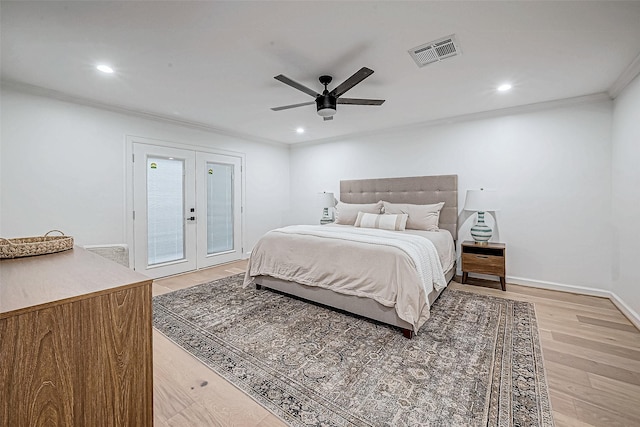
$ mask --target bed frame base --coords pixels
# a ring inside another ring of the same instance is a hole
[[[319,287],[306,285],[274,278],[269,276],[255,276],[254,281],[257,290],[266,288],[307,300],[370,319],[394,326],[399,327],[406,338],[411,339],[415,334],[413,325],[398,317],[394,307],[386,307],[372,299],[349,295],[338,294],[331,290]],[[441,293],[435,290],[428,295],[429,306],[431,306]],[[455,265],[445,274],[447,284],[454,276],[456,270]]]

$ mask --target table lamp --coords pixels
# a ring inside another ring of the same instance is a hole
[[[471,229],[471,234],[476,244],[485,244],[486,245],[492,236],[492,229],[484,222],[484,214],[488,211],[496,211],[500,209],[496,190],[486,190],[481,188],[480,190],[467,190],[464,210],[477,212],[477,222]]]
[[[321,224],[332,223],[334,220],[332,211],[329,209],[334,207],[336,203],[335,202],[335,198],[333,193],[324,192],[319,194],[321,205],[323,209],[323,215],[320,222]]]

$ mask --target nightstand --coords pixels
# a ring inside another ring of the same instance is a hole
[[[502,290],[506,291],[506,283],[505,278],[506,274],[505,267],[506,245],[501,243],[488,243],[483,245],[477,244],[473,241],[466,241],[461,244],[462,256],[462,272],[463,270],[462,283],[464,284],[468,277],[468,272],[475,273],[486,274],[499,276]]]

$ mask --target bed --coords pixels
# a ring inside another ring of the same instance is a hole
[[[388,202],[386,207],[399,206],[395,204],[431,205],[444,202],[439,214],[438,231],[407,230],[403,231],[376,230],[345,225],[290,226],[268,232],[256,245],[252,251],[245,278],[245,287],[253,283],[259,289],[264,287],[358,315],[400,328],[407,338],[411,338],[428,319],[430,307],[453,277],[456,269],[455,242],[457,235],[458,212],[457,175],[440,175],[416,177],[351,180],[340,181],[340,206],[351,206],[355,204],[374,204],[380,201]],[[358,258],[364,260],[366,268],[359,264]],[[420,244],[428,247],[415,249]],[[426,283],[433,280],[431,288]]]

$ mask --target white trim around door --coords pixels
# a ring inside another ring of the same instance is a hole
[[[127,167],[126,182],[126,211],[127,241],[130,247],[130,263],[135,270],[154,278],[169,276],[238,260],[243,258],[244,202],[245,187],[244,174],[244,154],[189,145],[129,136],[126,139],[126,156],[131,167]]]

